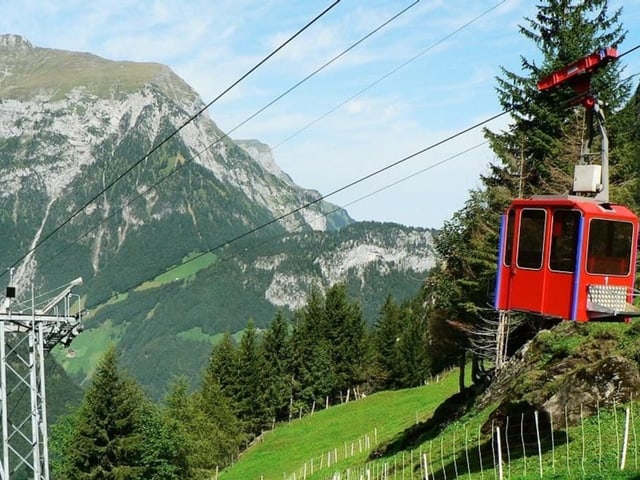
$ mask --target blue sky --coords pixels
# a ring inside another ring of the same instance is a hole
[[[501,67],[518,72],[521,55],[536,60],[537,50],[517,32],[525,17],[535,17],[535,3],[529,0],[422,0],[404,14],[230,135],[234,138],[255,138],[273,147],[276,161],[299,185],[327,194],[501,111],[495,95],[495,79]],[[293,33],[331,4],[332,0],[194,0],[179,2],[165,0],[25,1],[2,5],[0,33],[21,34],[36,46],[89,52],[114,60],[150,61],[166,64],[191,85],[207,104]],[[408,225],[438,228],[462,206],[492,157],[478,129],[410,160],[328,199],[346,208],[356,220],[391,221]],[[207,113],[227,132],[411,3],[411,0],[341,0],[331,11],[276,56],[221,99]],[[629,33],[620,53],[640,44],[640,4],[625,1],[622,20]],[[640,49],[624,58],[628,74],[640,74]],[[487,125],[493,130],[503,129],[509,120],[504,117]],[[477,145],[474,149],[438,166],[434,165]],[[609,2],[612,9],[624,3],[618,0]]]

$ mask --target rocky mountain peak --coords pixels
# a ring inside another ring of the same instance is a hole
[[[242,140],[234,139],[235,143],[239,145],[244,150],[267,171],[279,178],[290,184],[294,183],[290,176],[283,172],[275,161],[272,149],[267,145],[255,139]]]
[[[68,96],[74,97],[85,96],[109,100],[117,98],[121,100],[130,95],[155,86],[182,108],[193,112],[201,107],[202,101],[194,90],[168,67],[159,63],[147,62],[115,61],[85,52],[79,52],[34,46],[25,38],[16,34],[0,34],[0,97],[4,99],[13,99],[27,101],[39,98],[48,102],[57,102],[63,100]]]
[[[32,49],[33,45],[29,41],[23,37],[19,35],[13,34],[2,34],[0,37],[0,49],[18,49],[23,50]]]

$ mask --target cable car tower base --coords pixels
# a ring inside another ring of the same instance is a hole
[[[29,311],[12,312],[12,299],[15,294],[14,287],[8,287],[5,301],[0,306],[0,428],[2,437],[0,456],[0,480],[8,480],[15,476],[37,480],[49,480],[48,437],[45,383],[45,358],[52,348],[59,344],[68,345],[82,329],[79,315],[70,315],[70,295],[73,287],[82,283],[80,277],[67,285],[62,292],[54,297],[41,309],[36,309],[33,297]]]

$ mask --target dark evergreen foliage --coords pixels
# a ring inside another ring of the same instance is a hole
[[[309,295],[306,306],[294,315],[294,323],[290,347],[291,355],[292,394],[290,415],[297,414],[302,411],[308,411],[314,407],[316,403],[322,404],[331,391],[336,382],[333,376],[328,340],[323,338],[319,323],[323,321],[324,311],[322,305],[323,300],[318,290],[314,289]]]
[[[181,438],[177,437],[178,432],[165,425],[152,403],[146,398],[139,387],[118,369],[115,349],[111,348],[106,352],[97,369],[92,384],[87,391],[80,407],[66,430],[67,437],[61,442],[64,449],[61,471],[67,472],[69,479],[171,479],[188,478],[188,470]]]
[[[394,373],[397,377],[398,384],[403,388],[414,387],[423,385],[431,375],[431,361],[429,357],[431,353],[428,349],[428,332],[426,318],[422,312],[414,310],[413,308],[407,307],[402,310],[401,320],[404,325],[403,331],[398,342],[398,352],[399,366]]]
[[[237,388],[234,395],[234,405],[238,416],[245,425],[245,431],[254,435],[258,435],[271,424],[272,420],[269,416],[269,411],[266,394],[268,391],[264,356],[260,346],[254,322],[250,320],[241,339],[238,349],[237,362],[238,367],[237,374]]]
[[[362,362],[365,349],[365,325],[359,305],[349,300],[345,284],[336,284],[328,289],[325,295],[324,306],[324,325],[321,324],[323,337],[328,341],[329,351],[335,383],[331,396],[337,397],[346,394],[347,389],[355,388],[364,382],[362,371]]]
[[[376,355],[376,361],[379,367],[379,373],[380,377],[378,381],[382,389],[398,388],[401,384],[399,378],[396,374],[400,366],[399,343],[402,334],[403,328],[401,309],[393,300],[391,296],[388,296],[381,310],[378,321],[374,325],[372,338]]]
[[[292,385],[290,369],[289,336],[289,326],[282,311],[278,311],[265,333],[261,345],[264,364],[266,384],[265,401],[268,412],[268,417],[278,421],[282,421],[288,418],[288,408],[292,391]]]
[[[219,343],[213,348],[208,368],[205,374],[205,378],[216,378],[220,385],[222,390],[227,397],[234,399],[239,388],[237,349],[235,342],[230,332],[226,331]]]
[[[609,13],[607,0],[591,0],[587,2],[575,2],[568,0],[551,0],[538,6],[535,19],[525,18],[526,26],[520,26],[520,33],[537,46],[543,57],[540,65],[529,59],[521,57],[522,75],[502,69],[503,77],[498,78],[497,94],[503,108],[510,111],[514,121],[506,133],[485,132],[502,165],[495,165],[491,176],[485,179],[487,186],[508,185],[513,196],[525,197],[531,194],[550,193],[565,193],[570,190],[574,164],[579,160],[582,142],[585,137],[585,113],[583,107],[575,102],[576,92],[566,86],[542,93],[537,90],[537,82],[545,76],[603,47],[617,46],[625,39],[625,33],[620,22],[620,11]],[[594,75],[592,81],[592,90],[602,102],[607,114],[617,111],[628,97],[630,89],[630,81],[621,79],[621,64],[613,63]]]

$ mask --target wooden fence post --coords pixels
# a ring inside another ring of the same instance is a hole
[[[502,457],[501,444],[500,427],[498,426],[497,425],[496,430],[497,447],[498,467],[498,478],[499,480],[503,480],[504,476],[503,475],[503,464]]]
[[[542,454],[541,442],[540,438],[539,419],[539,415],[537,410],[535,411],[534,412],[534,416],[536,431],[536,435],[538,447],[539,463],[539,469],[541,479],[543,477]]]
[[[628,406],[626,409],[625,422],[625,426],[623,438],[622,452],[621,456],[620,471],[625,469],[627,449],[628,441],[629,431],[630,411]]]
[[[428,479],[429,477],[429,473],[427,459],[426,453],[423,453],[423,462],[424,466],[425,478]]]

